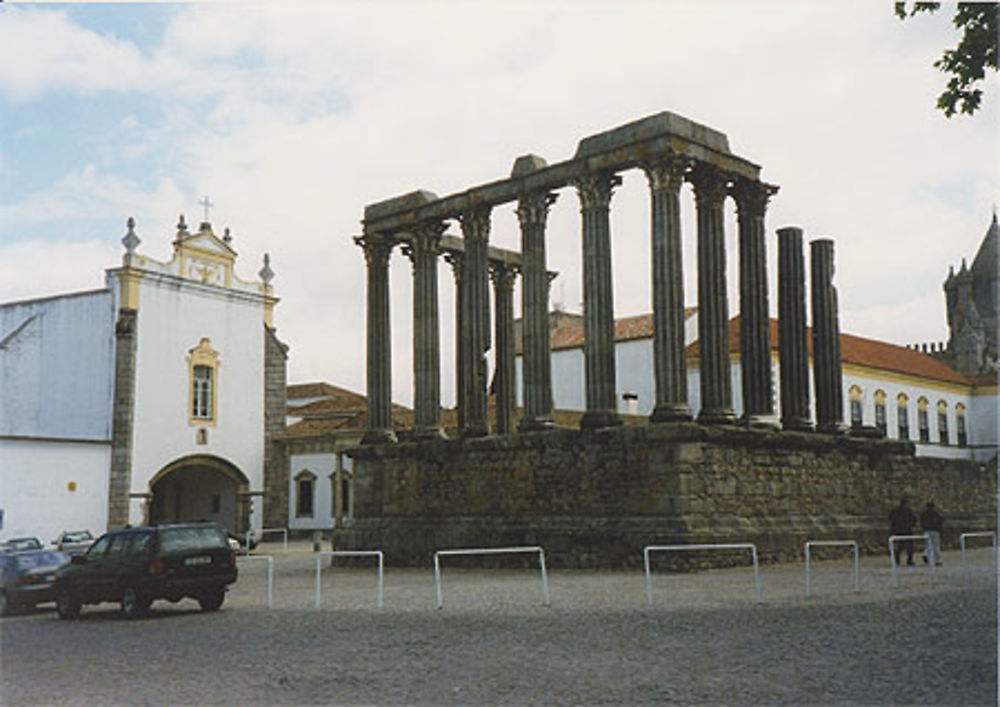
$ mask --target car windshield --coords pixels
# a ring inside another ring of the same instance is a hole
[[[194,527],[169,528],[161,530],[160,543],[161,551],[166,553],[215,548],[222,548],[229,549],[228,539],[219,527],[210,526]]]
[[[24,550],[39,549],[42,547],[40,542],[35,538],[17,538],[11,540],[7,543],[9,547],[15,550]]]
[[[89,531],[76,531],[65,533],[62,540],[67,543],[72,543],[91,541],[93,538]]]
[[[27,552],[16,555],[16,560],[20,569],[28,570],[36,568],[47,567],[54,567],[69,563],[69,558],[65,554],[55,551],[42,551],[40,552]]]

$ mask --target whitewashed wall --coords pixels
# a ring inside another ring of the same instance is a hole
[[[850,387],[856,385],[862,389],[863,425],[875,425],[874,392],[882,389],[886,394],[887,437],[898,438],[897,395],[902,392],[909,397],[910,440],[919,441],[917,402],[922,395],[928,399],[929,444],[919,444],[917,452],[921,455],[968,458],[973,456],[973,447],[985,446],[981,456],[991,457],[995,453],[998,436],[997,395],[973,397],[959,386],[890,373],[884,375],[845,367],[843,378],[844,422],[850,424]],[[616,343],[616,382],[619,410],[625,412],[621,397],[625,392],[638,395],[637,413],[649,416],[655,404],[652,339],[640,339]],[[557,409],[585,410],[584,356],[581,348],[556,350],[552,354],[553,403]],[[731,359],[731,379],[734,410],[738,417],[743,413],[741,371],[738,356]],[[700,381],[698,369],[688,361],[688,402],[695,416],[700,409]],[[958,402],[965,405],[969,449],[957,448],[957,426],[955,412]],[[939,400],[947,402],[949,446],[939,444],[937,405]],[[776,416],[780,416],[780,379],[775,355],[772,370]],[[518,405],[522,404],[522,369],[520,355],[516,362]],[[811,363],[809,373],[811,416],[815,421],[813,375]]]
[[[262,304],[235,293],[220,292],[192,283],[157,277],[145,277],[141,280],[138,311],[136,380],[132,475],[132,492],[148,494],[150,479],[167,465],[189,455],[206,454],[226,460],[241,470],[250,482],[250,491],[263,491],[264,427],[264,333]],[[206,425],[208,444],[196,444],[197,427],[189,424],[189,373],[187,357],[204,336],[218,353],[219,368],[216,381],[217,411],[215,425]],[[261,517],[256,513],[250,521],[259,529]]]
[[[114,301],[109,290],[88,292],[0,305],[0,339],[10,336],[0,356],[0,435],[96,440],[110,440],[113,374],[114,332]]]
[[[88,529],[96,536],[104,531],[107,523],[108,475],[110,460],[110,443],[55,442],[40,440],[16,440],[0,438],[0,506],[3,510],[3,526],[0,530],[0,539],[27,535],[36,536],[47,545],[63,530]],[[72,481],[76,489],[69,489]]]

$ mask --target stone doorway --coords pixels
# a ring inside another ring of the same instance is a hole
[[[248,479],[237,467],[220,458],[206,455],[196,455],[176,460],[159,471],[151,480],[149,486],[151,495],[146,520],[149,524],[194,521],[217,522],[231,532],[239,533],[246,532],[249,522],[250,504]]]

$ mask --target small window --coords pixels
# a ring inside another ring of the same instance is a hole
[[[296,517],[312,517],[314,513],[315,476],[309,472],[305,471],[300,473],[296,478]]]
[[[908,400],[906,396],[901,394],[897,399],[897,413],[898,435],[900,440],[910,440],[908,416]]]
[[[850,404],[851,428],[859,428],[863,426],[862,397],[862,391],[856,384],[848,390]]]
[[[942,400],[937,404],[939,441],[943,445],[947,445],[950,443],[948,426],[947,403]]]
[[[884,391],[878,390],[874,396],[875,426],[879,431],[881,436],[885,437],[887,433],[886,412],[885,401],[886,395]]]
[[[965,410],[964,405],[960,404],[956,405],[956,424],[957,442],[960,447],[964,447],[968,444],[965,417]]]
[[[211,419],[212,403],[212,368],[204,365],[195,365],[193,371],[193,401],[192,416],[197,419]]]

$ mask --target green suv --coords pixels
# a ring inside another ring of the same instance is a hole
[[[236,581],[237,573],[235,553],[231,550],[225,530],[220,525],[209,523],[185,523],[158,526],[128,527],[110,532],[97,539],[85,554],[76,556],[57,572],[54,585],[57,611],[60,618],[73,619],[79,616],[81,605],[120,601],[122,613],[130,619],[144,615],[152,600],[161,599],[177,602],[186,597],[197,599],[203,611],[216,611],[223,604],[227,585]]]

